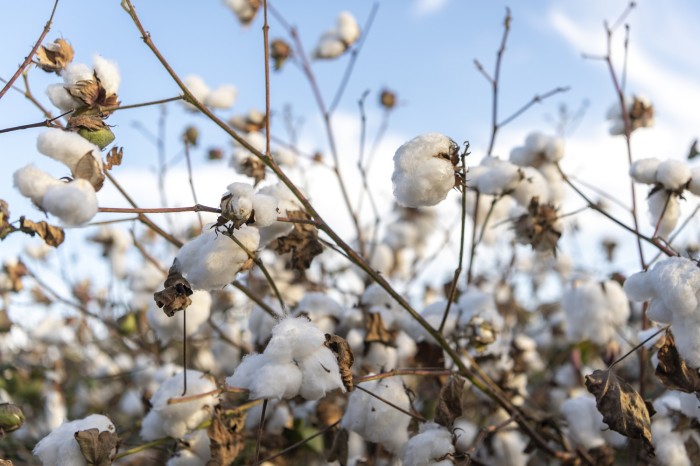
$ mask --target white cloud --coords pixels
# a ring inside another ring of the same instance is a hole
[[[449,0],[415,0],[412,8],[414,16],[418,17],[430,15],[437,13],[441,10],[447,5]]]

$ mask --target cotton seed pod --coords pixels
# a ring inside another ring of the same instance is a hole
[[[78,134],[90,142],[96,145],[101,149],[103,149],[114,141],[115,135],[107,125],[101,128],[96,130],[90,130],[85,128],[81,128],[78,130]]]
[[[286,61],[291,55],[292,51],[291,46],[285,41],[281,39],[276,39],[271,42],[270,47],[270,56],[273,61],[275,71],[276,70],[280,70]]]
[[[68,64],[70,64],[74,56],[74,51],[69,42],[64,39],[56,39],[54,42],[43,45],[36,51],[37,66],[41,68],[44,71],[58,73],[65,69]]]
[[[551,204],[539,204],[539,198],[535,197],[531,200],[527,213],[518,218],[515,223],[516,239],[522,244],[530,244],[534,250],[542,252],[555,251],[558,240],[561,235],[556,208]]]
[[[388,89],[381,90],[380,99],[380,103],[383,108],[390,110],[394,108],[396,104],[397,100],[396,94]]]
[[[21,409],[17,405],[10,403],[2,403],[0,406],[0,432],[1,434],[12,432],[20,428],[23,424],[25,420],[25,417]]]

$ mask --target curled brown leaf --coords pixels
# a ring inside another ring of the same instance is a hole
[[[20,217],[20,226],[19,230],[32,236],[37,235],[43,239],[46,244],[57,248],[61,244],[62,244],[65,238],[65,234],[63,229],[57,226],[51,225],[44,221],[36,223],[23,217]]]
[[[700,392],[700,375],[697,369],[693,369],[688,367],[685,360],[678,353],[673,336],[670,331],[666,334],[664,343],[658,351],[658,363],[655,372],[656,375],[665,386],[673,390],[677,390],[689,393],[695,393]]]
[[[36,52],[37,66],[47,72],[53,72],[58,73],[66,68],[67,65],[73,60],[74,54],[74,50],[68,41],[64,39],[56,39],[55,41],[41,46]]]
[[[294,228],[288,235],[277,239],[277,245],[276,252],[283,254],[292,251],[291,265],[291,269],[304,270],[309,268],[313,259],[323,252],[323,248],[318,238],[318,229],[313,225],[305,223],[294,223]],[[288,211],[287,214],[290,219],[309,220],[310,218],[307,214],[301,211]]]

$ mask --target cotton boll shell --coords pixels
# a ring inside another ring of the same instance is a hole
[[[646,158],[644,159],[640,159],[632,163],[629,170],[629,175],[636,181],[641,183],[654,185],[657,181],[657,171],[661,162],[658,158]]]
[[[54,178],[50,175],[44,172],[35,166],[30,164],[16,171],[13,176],[14,184],[22,195],[31,199],[35,204],[40,205],[47,190],[52,187],[63,184],[63,182]]]
[[[91,184],[87,180],[77,179],[68,183],[63,183],[49,187],[40,204],[47,212],[60,218],[63,224],[69,226],[77,226],[86,223],[94,217],[98,209],[96,194]]]
[[[691,178],[691,171],[689,166],[685,162],[677,160],[665,160],[658,165],[656,180],[669,190],[677,190],[683,187]]]
[[[85,139],[91,143],[96,145],[99,149],[103,149],[110,144],[115,140],[115,135],[108,126],[105,126],[96,130],[90,130],[85,128],[81,128],[78,130],[78,134]]]

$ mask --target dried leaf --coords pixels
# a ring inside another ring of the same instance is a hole
[[[51,225],[44,221],[38,223],[28,220],[24,217],[20,217],[20,230],[23,232],[32,236],[38,235],[43,239],[46,244],[57,248],[65,240],[65,234],[63,229],[59,227]]]
[[[75,432],[74,436],[86,461],[88,466],[111,466],[113,460],[116,454],[118,442],[118,437],[116,433],[107,431],[100,432],[97,428],[93,428],[82,431]]]
[[[13,466],[13,464],[11,460],[8,460],[0,459],[0,466]]]
[[[8,203],[4,200],[0,199],[0,240],[4,239],[7,235],[17,230],[9,222],[10,212]]]
[[[244,175],[254,178],[254,184],[256,187],[258,183],[264,179],[266,174],[265,169],[264,163],[254,156],[248,157],[239,164],[239,172]]]
[[[384,324],[380,313],[369,313],[364,321],[366,333],[365,343],[380,342],[391,346],[395,346],[395,342],[397,331],[389,331]]]
[[[66,67],[73,59],[74,55],[74,51],[70,43],[63,39],[58,39],[53,42],[43,45],[36,52],[37,65],[43,70],[47,72],[54,72],[58,73],[66,68]]]
[[[164,283],[165,289],[161,291],[154,293],[154,299],[158,307],[162,309],[170,318],[178,311],[186,309],[192,302],[189,296],[193,295],[193,291],[190,284],[182,275],[179,269],[179,262],[175,259],[167,277]]]
[[[315,257],[323,252],[323,248],[318,239],[318,230],[314,225],[303,223],[294,223],[294,229],[286,236],[278,238],[276,252],[282,254],[292,251],[291,265],[291,269],[304,270],[309,268],[314,257]],[[301,211],[288,211],[287,214],[290,219],[307,220],[311,218],[305,213]]]
[[[325,334],[325,346],[331,350],[336,357],[339,368],[342,381],[347,391],[353,391],[353,377],[351,367],[354,362],[354,356],[351,347],[345,339],[337,335]]]
[[[348,458],[349,448],[348,450],[349,433],[347,430],[340,428],[335,434],[331,448],[327,456],[327,461],[330,462],[338,461],[341,466],[345,466],[348,462]]]
[[[451,429],[454,419],[463,415],[462,404],[462,395],[465,383],[465,379],[461,377],[452,376],[441,389],[435,414],[435,422],[446,427],[446,428]]]
[[[113,147],[107,154],[106,159],[105,170],[111,170],[114,166],[118,166],[121,164],[123,156],[123,147]]]
[[[605,444],[598,447],[592,448],[588,450],[589,456],[593,459],[593,463],[597,466],[613,466],[615,462],[615,451],[610,445]]]
[[[80,158],[73,171],[73,178],[84,179],[90,182],[96,192],[102,188],[105,177],[100,168],[98,162],[92,154],[90,151]]]
[[[6,262],[3,266],[3,269],[5,273],[10,284],[10,289],[7,291],[20,292],[23,288],[22,278],[28,275],[28,271],[24,263],[20,260],[14,263],[10,262]]]
[[[700,150],[698,150],[698,138],[697,138],[692,141],[692,142],[688,152],[687,159],[690,160],[700,155]]]
[[[245,440],[242,431],[245,425],[245,412],[239,412],[233,415],[226,415],[223,408],[218,404],[215,408],[210,425],[207,431],[210,441],[211,459],[207,462],[207,466],[231,465],[245,446]]]
[[[658,352],[658,363],[655,373],[662,383],[672,390],[677,390],[689,393],[700,392],[700,375],[696,369],[692,369],[688,367],[685,361],[679,354],[675,345],[675,341],[671,333],[667,332],[664,343]]]
[[[654,448],[652,444],[652,436],[650,428],[650,416],[647,408],[643,400],[630,384],[617,376],[610,368],[606,370],[597,370],[585,377],[586,388],[595,396],[597,408],[603,415],[603,420],[611,429],[631,438],[642,439],[647,452],[653,455]]]

